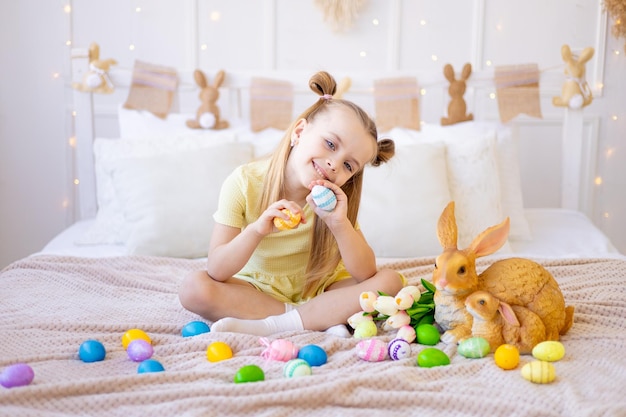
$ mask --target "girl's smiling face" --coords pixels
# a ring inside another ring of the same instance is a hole
[[[376,141],[371,136],[355,113],[346,106],[331,107],[319,115],[311,122],[301,118],[296,124],[292,138],[295,143],[288,160],[286,182],[288,193],[295,193],[298,188],[305,187],[302,191],[308,193],[308,185],[315,180],[327,180],[341,187],[356,173],[362,170],[367,163],[371,162],[375,155],[377,147]]]

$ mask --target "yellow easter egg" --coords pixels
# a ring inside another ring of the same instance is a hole
[[[132,340],[141,339],[151,344],[152,342],[150,337],[143,330],[137,329],[129,329],[122,337],[122,344],[125,350],[128,346]]]
[[[544,384],[552,382],[556,378],[555,368],[550,362],[542,361],[533,361],[524,365],[521,370],[521,374],[523,378],[531,382],[540,384]]]
[[[273,221],[276,228],[280,230],[287,230],[292,229],[299,224],[301,220],[301,216],[299,213],[293,214],[290,210],[286,209],[282,209],[281,211],[289,216],[289,220],[286,220],[280,217],[275,217]]]
[[[496,365],[505,370],[510,370],[515,368],[518,366],[520,358],[519,350],[515,346],[508,344],[503,344],[498,347],[494,353],[494,358]]]
[[[208,361],[213,362],[217,362],[229,359],[233,357],[233,353],[231,347],[227,343],[219,341],[215,341],[210,344],[207,348],[206,355]]]
[[[532,350],[532,356],[539,360],[551,362],[558,361],[564,357],[565,353],[565,349],[562,343],[555,341],[545,341],[536,345]]]

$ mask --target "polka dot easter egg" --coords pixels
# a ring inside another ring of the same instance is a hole
[[[328,211],[332,211],[336,207],[337,201],[336,197],[332,190],[326,187],[319,185],[315,185],[312,189],[311,193],[314,203],[319,207],[324,210]]]

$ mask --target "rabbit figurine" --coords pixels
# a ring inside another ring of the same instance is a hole
[[[197,69],[194,72],[194,78],[197,84],[201,89],[199,95],[201,103],[197,111],[196,118],[185,122],[188,127],[194,129],[223,129],[229,127],[228,122],[220,118],[220,110],[216,103],[219,97],[219,88],[222,84],[226,74],[221,70],[216,73],[212,86],[208,84],[207,78],[201,70]]]
[[[455,124],[461,122],[469,121],[473,120],[473,114],[466,114],[467,106],[463,97],[466,90],[466,81],[471,74],[472,68],[470,63],[466,63],[463,68],[460,79],[456,79],[454,70],[451,64],[446,64],[444,67],[444,75],[450,83],[448,90],[451,99],[448,105],[448,117],[441,117],[441,125],[443,126]]]
[[[594,56],[594,49],[590,47],[585,48],[577,60],[574,60],[572,53],[568,45],[563,45],[561,49],[562,58],[566,65],[565,68],[566,79],[562,88],[561,96],[553,97],[553,105],[561,107],[568,107],[572,109],[579,109],[588,105],[592,102],[593,97],[585,78],[585,64]]]
[[[545,327],[539,316],[525,307],[513,306],[499,300],[490,293],[485,291],[476,291],[468,296],[465,301],[465,305],[469,313],[473,316],[472,331],[472,337],[484,337],[489,343],[492,351],[502,344],[506,343],[517,347],[521,354],[530,354],[534,346],[546,339]]]
[[[436,258],[432,281],[436,288],[434,296],[435,310],[435,320],[444,332],[441,339],[444,343],[454,343],[471,336],[473,317],[466,309],[465,300],[473,292],[479,290],[488,291],[500,300],[513,306],[523,306],[538,315],[546,329],[546,340],[559,340],[559,335],[565,334],[573,324],[574,307],[566,307],[563,296],[555,279],[545,268],[533,261],[523,258],[510,258],[496,261],[480,274],[476,272],[476,258],[494,253],[506,242],[510,226],[508,216],[502,223],[488,228],[482,232],[464,249],[457,249],[457,237],[458,233],[454,211],[454,201],[446,206],[439,219],[437,227],[438,239],[444,251]]]

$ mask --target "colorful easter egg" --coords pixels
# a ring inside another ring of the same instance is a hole
[[[369,339],[365,339],[358,342],[355,348],[356,354],[360,359],[371,362],[377,362],[385,360],[387,356],[388,352],[388,344],[382,340],[374,338]]]
[[[283,375],[289,378],[304,376],[308,376],[312,374],[312,369],[308,362],[303,359],[296,358],[288,361],[285,365],[283,369]]]
[[[491,349],[489,344],[487,340],[481,337],[471,337],[460,342],[458,346],[458,353],[467,358],[480,358],[484,357],[488,355]]]
[[[217,362],[229,359],[233,357],[233,353],[230,346],[224,342],[217,341],[211,343],[207,348],[206,354],[208,361],[213,362]]]
[[[281,211],[289,216],[289,220],[285,220],[284,218],[280,217],[274,217],[273,221],[276,228],[283,231],[287,230],[292,229],[298,225],[301,220],[301,216],[299,213],[293,214],[290,210],[286,209],[282,209]]]
[[[376,323],[371,320],[366,320],[359,322],[356,326],[353,336],[354,338],[361,339],[370,338],[376,336],[378,331]]]
[[[78,354],[80,359],[84,362],[90,363],[104,360],[106,355],[106,351],[104,345],[100,342],[96,340],[87,340],[80,345]]]
[[[565,349],[562,343],[555,341],[545,341],[537,344],[532,350],[532,356],[539,360],[551,362],[558,361],[564,357],[565,353]]]
[[[418,354],[417,361],[418,366],[428,368],[438,366],[444,366],[450,364],[450,359],[447,354],[439,349],[435,348],[425,348]]]
[[[27,364],[23,363],[18,363],[9,366],[4,369],[0,375],[0,385],[6,388],[10,388],[29,385],[33,381],[34,377],[34,372],[32,368]]]
[[[260,342],[267,347],[261,354],[263,358],[272,360],[283,361],[285,362],[295,358],[297,358],[299,349],[295,344],[290,341],[283,339],[279,339],[275,340],[270,343],[266,338],[261,338]]]
[[[332,211],[336,207],[337,201],[336,197],[333,191],[328,188],[321,185],[315,185],[312,189],[311,193],[313,201],[316,205],[324,210],[328,211]]]
[[[136,362],[141,362],[150,358],[153,354],[153,348],[151,344],[142,339],[137,339],[130,342],[127,349],[127,354],[130,359]]]
[[[263,370],[258,366],[253,364],[244,366],[238,370],[234,377],[234,383],[242,383],[262,381],[266,378]]]
[[[400,360],[409,357],[411,354],[411,350],[410,343],[401,338],[397,338],[389,342],[388,347],[388,353],[389,357],[393,360]]]
[[[319,366],[324,365],[327,361],[327,354],[324,349],[317,345],[308,345],[301,347],[298,353],[298,358],[304,360],[308,362],[310,366]]]
[[[533,361],[526,364],[522,367],[521,372],[522,377],[531,382],[540,384],[544,384],[549,383],[554,381],[556,376],[554,364],[553,366],[552,363],[544,361]]]
[[[152,343],[151,339],[145,331],[138,329],[129,329],[122,337],[122,344],[124,349],[126,350],[130,342],[136,339],[142,339],[149,343]]]
[[[496,365],[505,370],[510,370],[515,368],[518,366],[520,358],[519,350],[515,346],[508,344],[503,344],[498,347],[494,353],[494,358]]]
[[[210,332],[210,327],[205,323],[201,321],[193,321],[186,324],[182,329],[181,333],[183,337],[190,337],[195,336],[201,334]]]
[[[144,373],[149,373],[160,372],[164,371],[164,367],[163,366],[159,361],[152,359],[148,359],[143,361],[138,365],[137,373],[138,372],[139,374]]]
[[[417,342],[420,344],[434,346],[439,342],[440,338],[440,334],[438,330],[434,325],[430,324],[421,324],[416,328]]]

